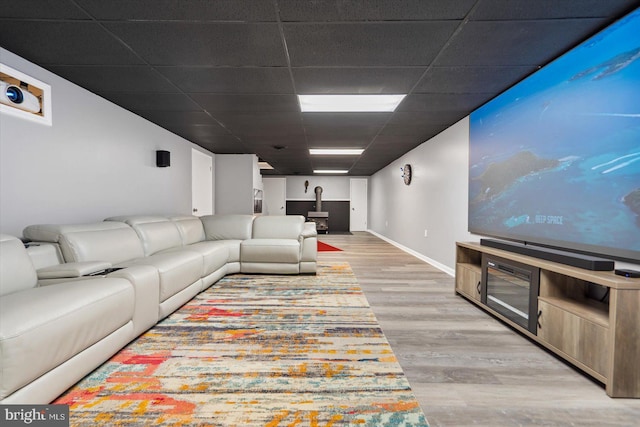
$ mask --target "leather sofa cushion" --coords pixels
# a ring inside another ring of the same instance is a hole
[[[96,261],[96,260],[105,261],[115,264],[130,259],[144,255],[143,247],[134,230],[133,231],[130,227],[106,231],[89,231],[85,232],[64,234],[61,238],[60,244],[65,260],[69,262]]]
[[[287,215],[285,216],[263,216],[255,218],[253,225],[253,231],[252,238],[257,239],[293,239],[298,240],[304,228],[305,219],[303,216],[295,215]]]
[[[172,222],[168,221],[156,222],[132,225],[142,242],[146,256],[152,255],[167,249],[182,246],[182,240],[181,235],[176,225]]]
[[[203,264],[204,272],[203,277],[208,275],[221,268],[228,262],[229,254],[228,245],[221,241],[205,241],[196,243],[183,247],[169,249],[163,253],[172,253],[184,251],[195,252],[200,253],[203,258]]]
[[[205,240],[205,234],[203,225],[200,219],[194,216],[178,216],[174,217],[170,217],[170,220],[175,223],[181,235],[183,245],[190,245]]]
[[[172,252],[160,253],[115,265],[115,267],[128,267],[136,265],[150,265],[157,268],[159,276],[160,296],[160,303],[166,300],[195,282],[203,276],[204,266],[203,256],[199,253],[186,250]]]
[[[243,240],[226,240],[222,242],[228,247],[229,253],[228,263],[240,262],[240,247]]]
[[[202,242],[195,243],[184,248],[188,250],[205,251],[205,252],[210,250],[206,248],[212,247],[215,248],[221,245],[227,248],[228,252],[227,263],[240,262],[240,250],[241,240],[234,240],[212,241],[207,240]]]
[[[207,240],[244,240],[252,238],[253,215],[209,215],[200,217],[204,228]]]
[[[122,222],[130,226],[134,229],[143,245],[144,251],[144,255],[148,256],[170,248],[182,246],[182,237],[178,228],[174,222],[170,221],[167,217],[159,216],[132,215],[130,216],[119,216],[106,218],[105,221],[110,222]]]
[[[119,222],[99,222],[101,223],[74,225],[34,225],[26,227],[23,233],[25,237],[33,241],[59,243],[63,255],[66,262],[100,261],[107,261],[114,265],[129,260],[144,256],[143,247],[135,231],[129,225]]]
[[[0,295],[5,295],[35,287],[37,283],[37,277],[35,269],[22,241],[13,236],[5,235],[0,235]]]
[[[134,289],[129,281],[119,278],[96,278],[63,283],[44,287],[39,287],[3,296],[0,300],[0,370],[2,377],[0,384],[0,400],[99,341],[130,321],[134,312]]]
[[[300,245],[297,240],[289,239],[251,239],[241,242],[241,262],[266,263],[298,263],[300,260]]]

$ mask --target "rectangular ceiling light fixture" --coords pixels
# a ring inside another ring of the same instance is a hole
[[[259,161],[258,164],[260,170],[273,170],[274,168],[268,163],[264,161]]]
[[[310,155],[361,155],[364,149],[309,149]]]
[[[370,94],[368,95],[298,95],[299,100],[302,112],[393,112],[407,94]]]
[[[348,170],[313,170],[314,174],[344,174],[348,173]]]

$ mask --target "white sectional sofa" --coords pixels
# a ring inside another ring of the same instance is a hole
[[[26,250],[21,241],[10,236],[2,236],[0,305],[0,403],[48,403],[139,335],[227,274],[240,273],[285,274],[316,274],[317,236],[314,223],[306,223],[303,216],[288,216],[214,215],[204,217],[124,216],[108,218],[100,223],[73,225],[32,225],[24,229],[24,238],[30,241]]]

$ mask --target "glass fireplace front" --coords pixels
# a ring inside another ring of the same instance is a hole
[[[536,335],[537,329],[537,300],[539,289],[539,269],[531,266],[483,253],[482,268],[482,282],[481,297],[484,304]]]

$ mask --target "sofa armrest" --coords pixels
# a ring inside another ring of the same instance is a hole
[[[154,267],[146,265],[138,265],[120,269],[112,273],[108,274],[108,278],[115,277],[124,278],[131,282],[134,288],[135,295],[134,316],[133,320],[134,332],[134,337],[136,337],[144,332],[157,323],[159,319],[159,306],[160,302],[159,277],[158,270]]]
[[[111,267],[111,263],[102,261],[87,261],[85,262],[75,262],[58,264],[38,269],[37,274],[39,280],[49,279],[70,278],[76,278],[101,272]]]
[[[315,264],[317,260],[317,237],[316,222],[306,222],[299,238],[300,246],[300,259],[301,263],[311,263]]]
[[[317,237],[317,233],[316,224],[315,222],[305,222],[304,225],[301,235],[302,238],[315,237]]]

